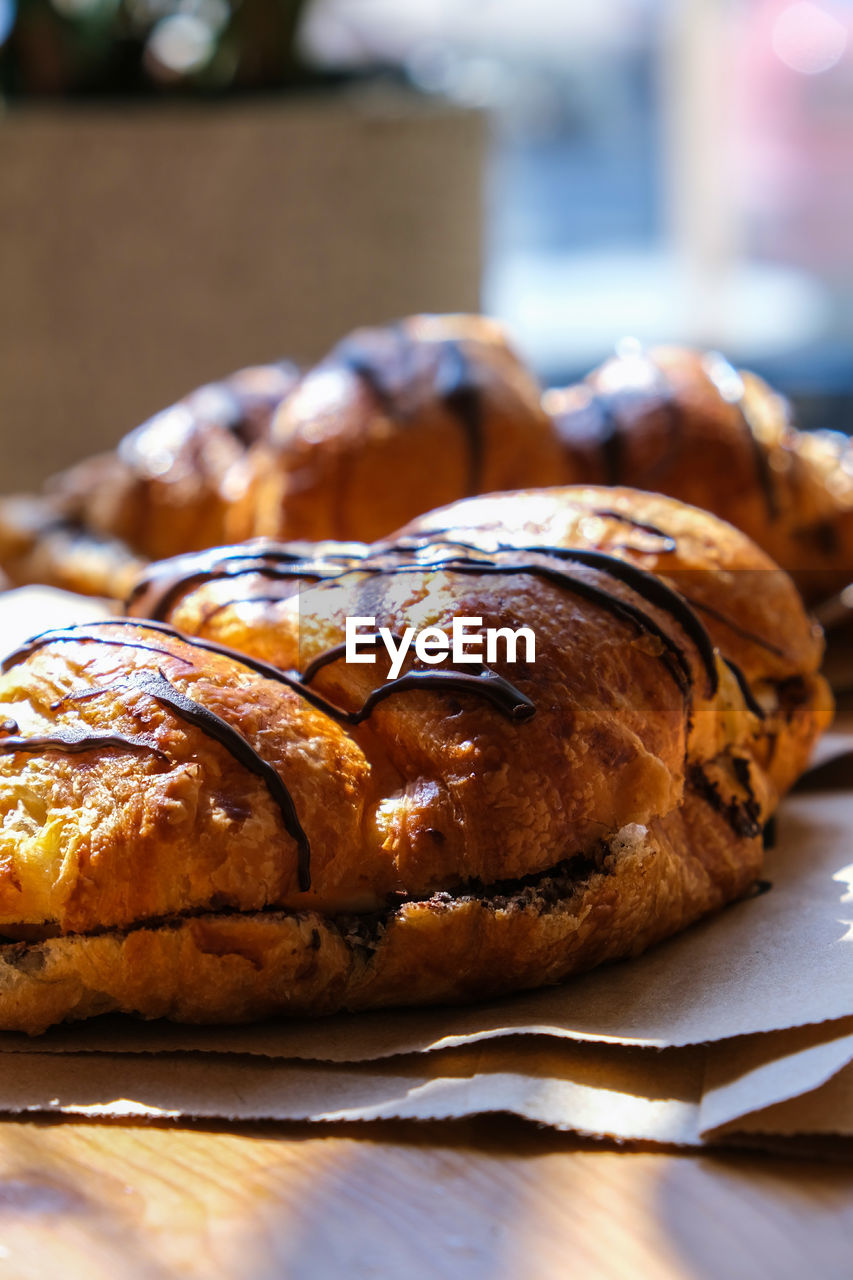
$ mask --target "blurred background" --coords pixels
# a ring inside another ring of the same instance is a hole
[[[482,309],[503,319],[545,383],[575,380],[624,337],[709,345],[762,372],[795,399],[804,425],[851,429],[853,405],[853,0],[524,0],[233,0],[0,0],[0,280],[0,423],[8,472],[3,488],[31,482],[89,449],[105,445],[189,388],[241,364],[284,356],[313,360],[347,328],[416,310]]]

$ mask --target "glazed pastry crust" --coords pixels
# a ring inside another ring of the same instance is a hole
[[[75,932],[219,904],[243,911],[278,905],[371,910],[390,893],[419,894],[477,877],[485,882],[536,872],[560,860],[566,848],[586,849],[605,831],[674,808],[682,783],[687,730],[682,694],[657,657],[631,645],[633,632],[602,614],[588,618],[556,590],[536,592],[525,582],[514,595],[514,605],[538,631],[541,657],[519,684],[539,707],[526,738],[532,750],[517,751],[520,728],[472,698],[412,692],[381,704],[366,724],[348,732],[290,690],[220,657],[138,627],[97,627],[98,644],[82,639],[43,648],[4,677],[0,697],[25,734],[107,730],[149,742],[168,759],[128,751],[105,751],[96,771],[87,755],[0,755],[0,922],[50,922]],[[238,728],[284,778],[311,843],[312,890],[306,896],[297,887],[295,848],[262,781],[251,776],[202,730],[177,719],[134,685],[139,678],[159,672],[199,703]],[[337,665],[316,682],[317,691],[349,710],[359,708],[379,678],[375,667]],[[436,574],[430,583],[429,618],[490,607],[482,584],[463,593]],[[355,590],[318,617],[311,650],[340,639],[345,609],[364,609]],[[590,651],[560,662],[556,626],[586,623],[593,642]],[[103,694],[53,707],[62,696],[98,690]],[[496,807],[500,813],[501,843],[493,844]],[[55,838],[62,843],[62,872],[57,876]],[[395,597],[387,607],[396,611],[412,605]],[[125,642],[157,647],[130,649]]]
[[[581,486],[524,493],[486,495],[428,513],[379,546],[436,535],[492,548],[499,543],[527,547],[584,547],[609,553],[663,577],[691,602],[721,655],[737,664],[764,710],[766,723],[754,729],[750,747],[780,795],[788,788],[807,764],[816,729],[831,718],[831,701],[819,671],[823,650],[822,634],[805,613],[791,579],[738,530],[674,499],[625,489]],[[244,574],[199,582],[192,570],[216,561],[189,559],[142,577],[153,585],[132,598],[131,611],[142,614],[157,609],[158,600],[168,599],[168,608],[158,613],[186,632],[216,640],[280,666],[297,666],[323,648],[324,636],[312,643],[311,625],[304,617],[316,605],[321,615],[328,613],[323,586],[308,597],[303,578],[273,584],[283,603],[270,602],[271,581],[253,569],[250,555]],[[694,708],[693,750],[708,759],[718,751],[719,707],[699,700]],[[293,594],[298,591],[301,622],[298,649],[292,643]],[[607,617],[597,642],[605,652],[615,636],[612,618]],[[601,688],[601,673],[589,669],[576,687]],[[732,707],[743,707],[738,694],[732,693]],[[470,604],[475,614],[483,610],[481,602]]]
[[[627,827],[600,856],[600,866],[563,885],[520,888],[489,896],[442,896],[397,907],[360,933],[353,918],[331,918],[315,913],[206,914],[128,931],[68,936],[0,947],[0,1023],[4,1029],[38,1034],[56,1022],[118,1012],[192,1023],[236,1023],[271,1017],[328,1014],[336,1011],[468,1001],[557,982],[609,960],[638,955],[649,946],[746,892],[761,868],[761,839],[733,839],[729,826],[706,802],[690,792],[678,811],[646,828]]]
[[[49,480],[41,494],[0,497],[0,561],[14,584],[43,583],[90,595],[121,599],[145,562],[182,551],[212,546],[224,540],[229,500],[225,491],[225,479],[266,431],[275,408],[297,383],[297,370],[286,362],[243,369],[218,383],[202,386],[123,437],[115,451],[90,457]]]
[[[658,491],[712,512],[741,529],[794,577],[807,600],[821,600],[853,579],[853,446],[841,433],[799,431],[794,424],[789,404],[756,374],[736,370],[718,354],[662,346],[645,352],[629,352],[606,362],[578,385],[546,391],[543,402],[563,443],[569,483],[617,483]]]
[[[391,327],[355,331],[304,377],[273,418],[268,438],[247,457],[244,476],[231,477],[232,502],[226,527],[230,542],[255,537],[375,540],[420,513],[466,495],[559,482],[564,469],[559,444],[541,406],[538,385],[513,352],[500,325],[477,316],[413,316]]]
[[[40,497],[0,499],[0,563],[17,583],[41,581],[73,590],[122,598],[136,563],[257,536],[309,539],[374,539],[421,512],[470,493],[559,482],[565,470],[560,443],[541,405],[539,385],[511,349],[499,324],[481,317],[421,315],[381,328],[355,331],[300,379],[292,365],[272,365],[243,370],[216,384],[200,388],[124,437],[115,452],[88,459],[50,481]]]
[[[619,483],[663,493],[713,512],[744,531],[789,573],[809,602],[823,602],[853,579],[853,446],[841,433],[797,431],[787,402],[751,372],[735,370],[721,355],[668,346],[647,351],[631,345],[575,386],[548,390],[544,396],[496,323],[481,317],[420,315],[380,328],[355,331],[303,376],[286,364],[250,368],[195,392],[124,437],[115,452],[86,460],[48,483],[40,497],[0,499],[0,565],[14,583],[41,582],[120,599],[141,562],[260,536],[282,539],[378,539],[419,514],[468,495],[546,485]]]
[[[110,1008],[200,1020],[460,999],[549,982],[605,959],[634,953],[745,890],[760,861],[760,830],[832,712],[818,668],[822,649],[790,582],[741,535],[704,513],[627,490],[570,489],[475,499],[422,519],[382,546],[342,549],[332,574],[295,565],[263,547],[259,565],[171,594],[181,633],[144,618],[94,624],[41,638],[8,660],[0,691],[0,934],[11,940],[0,995],[0,1026],[37,1027]],[[482,617],[484,627],[527,625],[536,635],[536,660],[490,659],[492,698],[446,669],[449,685],[402,687],[359,718],[389,665],[346,664],[334,656],[347,617],[367,615],[397,634],[407,625],[448,627],[453,617]],[[698,573],[720,648],[706,644],[666,582]],[[628,564],[657,571],[643,595]],[[770,575],[757,608],[754,574]],[[332,651],[311,678],[295,673]],[[31,738],[50,740],[46,750],[25,750]],[[725,659],[746,663],[739,681]],[[204,648],[211,635],[230,650]],[[62,745],[91,735],[79,751]]]
[[[527,495],[514,500],[516,520],[509,538],[518,542],[541,541],[570,546],[588,542],[665,578],[691,603],[723,658],[735,662],[764,711],[765,718],[750,747],[779,795],[784,794],[807,766],[817,723],[824,727],[832,718],[832,701],[819,669],[823,654],[823,634],[802,608],[794,581],[740,530],[676,499],[622,488],[577,486]],[[411,529],[445,528],[451,537],[457,527],[475,541],[509,537],[500,518],[505,495],[487,495],[476,503],[466,502],[422,517]],[[705,729],[713,735],[716,718],[706,725],[701,702],[696,709],[697,733]],[[614,515],[621,515],[657,531],[627,530]],[[671,548],[657,533],[663,533],[675,544]],[[714,751],[707,745],[701,753],[709,757]]]
[[[225,539],[228,501],[224,488],[226,478],[257,439],[265,434],[275,408],[294,389],[298,376],[295,366],[284,363],[243,369],[220,382],[203,386],[124,436],[115,452],[88,459],[51,481],[48,496],[62,516],[102,538],[118,539],[139,556],[154,560],[183,551],[213,546]]]
[[[54,499],[44,496],[0,497],[0,562],[8,573],[9,582],[3,582],[3,588],[32,583],[42,583],[84,595],[116,599],[124,597],[147,562],[147,558],[134,554],[126,543],[115,537],[97,533],[65,517]]]

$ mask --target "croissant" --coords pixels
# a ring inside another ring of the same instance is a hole
[[[268,430],[274,411],[299,380],[296,366],[283,362],[243,369],[218,383],[203,386],[125,436],[116,451],[87,459],[51,480],[42,495],[11,497],[0,501],[0,560],[14,583],[43,582],[88,594],[122,598],[143,563],[186,550],[208,547],[224,540],[229,503],[224,490],[225,478]]]
[[[204,388],[126,436],[115,453],[88,460],[53,481],[44,496],[0,501],[0,563],[15,582],[44,581],[73,590],[122,598],[142,562],[259,535],[282,538],[368,540],[384,535],[421,512],[470,493],[559,482],[562,472],[561,449],[533,378],[510,349],[498,324],[473,316],[416,316],[390,327],[356,331],[299,380],[290,365],[247,370],[214,387]]]
[[[749,890],[762,862],[762,830],[831,716],[831,698],[818,669],[823,645],[789,578],[742,535],[708,514],[662,497],[593,487],[475,498],[431,514],[380,543],[296,546],[265,541],[188,555],[146,571],[128,602],[129,616],[41,635],[7,658],[0,684],[0,1027],[37,1033],[53,1023],[113,1011],[202,1023],[464,1000],[552,983],[608,960],[633,955]],[[351,620],[369,628],[356,655],[346,652]],[[459,622],[465,630],[461,653],[450,647]]]
[[[561,450],[551,424],[541,406],[538,384],[510,348],[498,324],[473,316],[415,316],[390,327],[355,331],[303,379],[274,416],[268,437],[248,458],[245,478],[226,528],[231,541],[255,537],[375,540],[422,512],[470,494],[559,483],[562,472]]]
[[[668,347],[645,352],[634,344],[575,386],[541,392],[494,322],[471,316],[417,316],[388,327],[356,331],[300,379],[291,365],[246,370],[217,387],[204,388],[127,436],[116,453],[87,461],[56,480],[43,497],[0,502],[0,564],[14,582],[40,581],[121,599],[144,561],[249,538],[376,540],[420,513],[466,496],[505,489],[584,483],[625,484],[668,494],[710,510],[744,531],[792,576],[812,603],[842,589],[853,577],[853,445],[838,433],[800,433],[792,423],[789,406],[756,375],[737,371],[721,356]]]
[[[644,351],[636,344],[624,344],[622,353],[601,366],[579,385],[545,392],[543,402],[562,440],[573,483],[627,484],[664,493],[709,510],[744,531],[793,576],[807,600],[819,601],[853,581],[853,444],[839,432],[801,432],[794,427],[790,404],[755,374],[737,370],[721,355],[668,347]]]

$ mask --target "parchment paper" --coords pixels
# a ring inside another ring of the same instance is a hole
[[[708,1052],[698,1127],[707,1136],[718,1135],[734,1128],[743,1131],[755,1125],[756,1117],[766,1110],[776,1112],[779,1104],[785,1104],[789,1120],[795,1115],[794,1102],[802,1103],[803,1110],[797,1119],[802,1127],[789,1132],[822,1132],[853,1133],[853,1093],[843,1106],[833,1107],[823,1088],[838,1077],[847,1076],[853,1057],[853,1017],[817,1028],[803,1028],[766,1037],[750,1037],[742,1041],[716,1046]],[[819,1106],[822,1123],[816,1128],[813,1122]]]
[[[699,1141],[698,1122],[702,1066],[701,1050],[675,1050],[666,1054],[612,1046],[542,1043],[531,1038],[428,1055],[411,1055],[368,1065],[310,1064],[233,1055],[0,1055],[0,1094],[3,1110],[108,1117],[214,1117],[238,1120],[263,1119],[327,1121],[393,1119],[445,1119],[492,1112],[509,1112],[555,1128],[622,1138],[695,1145]]]
[[[659,1051],[529,1036],[360,1064],[311,1063],[232,1054],[0,1054],[0,1096],[5,1112],[62,1114],[98,1118],[217,1119],[330,1122],[393,1119],[440,1120],[499,1112],[510,1113],[549,1127],[620,1140],[699,1146],[747,1135],[853,1134],[853,1035],[849,1034],[767,1059],[768,1046],[742,1045],[747,1057],[764,1057],[761,1066],[732,1079],[724,1045]],[[714,1089],[715,1054],[728,1080]],[[764,1097],[776,1099],[770,1106],[756,1106]]]
[[[743,1120],[734,1121],[719,1132],[718,1136],[747,1134],[762,1135],[768,1134],[789,1137],[805,1135],[829,1135],[850,1138],[853,1134],[853,1066],[848,1065],[812,1092],[754,1112]]]

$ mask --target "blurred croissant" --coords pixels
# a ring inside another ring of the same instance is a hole
[[[493,321],[471,316],[415,316],[391,326],[356,331],[302,377],[287,364],[247,370],[194,394],[125,437],[115,453],[89,460],[53,480],[40,498],[12,498],[0,503],[0,565],[13,582],[41,581],[120,598],[144,561],[251,538],[374,540],[427,510],[477,493],[571,483],[625,484],[670,495],[705,508],[742,529],[792,575],[809,601],[820,600],[853,579],[853,447],[840,433],[802,433],[793,425],[788,404],[755,375],[736,371],[722,356],[672,348],[644,351],[629,345],[576,386],[541,392]]]
[[[804,597],[815,602],[853,580],[853,444],[839,432],[799,432],[792,421],[790,404],[755,374],[737,370],[721,355],[667,347],[645,351],[628,343],[622,354],[606,362],[577,386],[547,391],[542,400],[556,427],[575,483],[629,483],[639,488],[664,493],[709,510],[742,530],[795,578]]]

